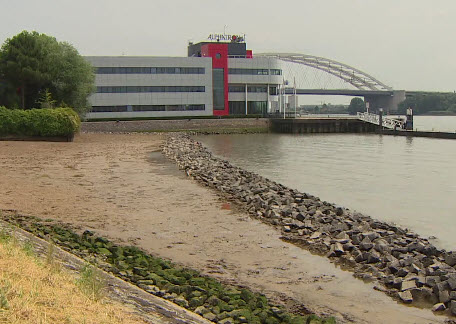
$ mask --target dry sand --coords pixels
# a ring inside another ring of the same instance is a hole
[[[73,224],[82,230],[92,229],[102,235],[120,242],[133,243],[156,255],[193,268],[226,281],[247,286],[280,300],[293,299],[320,314],[334,315],[343,322],[366,323],[443,323],[446,318],[434,316],[431,311],[401,305],[382,293],[372,289],[372,284],[366,284],[352,277],[351,273],[340,270],[327,260],[280,240],[280,231],[233,210],[212,191],[185,177],[174,165],[166,162],[159,151],[163,136],[151,134],[81,134],[71,143],[21,142],[0,142],[0,209],[16,209],[25,214],[54,219]]]

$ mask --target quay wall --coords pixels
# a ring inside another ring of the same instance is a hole
[[[316,118],[294,119],[271,119],[270,121],[271,131],[278,133],[306,134],[309,133],[374,133],[379,130],[379,126],[359,120],[359,119],[347,117],[345,118]]]
[[[188,135],[176,134],[168,137],[163,147],[163,153],[177,164],[189,176],[205,186],[215,189],[221,196],[234,203],[254,217],[281,230],[283,239],[327,257],[353,271],[355,276],[367,280],[377,282],[375,288],[406,303],[433,306],[434,311],[445,311],[456,316],[456,252],[436,248],[432,243],[407,229],[391,224],[373,219],[368,216],[334,204],[322,201],[317,197],[287,187],[263,177],[235,166],[225,160],[215,157],[202,144],[191,139]]]

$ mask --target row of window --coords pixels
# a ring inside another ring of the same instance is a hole
[[[271,70],[265,69],[257,69],[237,68],[229,68],[228,74],[247,75],[282,75],[282,70],[278,69],[269,69]]]
[[[174,92],[205,92],[205,86],[98,86],[96,92],[99,93],[150,93],[163,92],[167,93]]]
[[[194,105],[141,105],[107,106],[92,106],[92,112],[128,112],[151,111],[205,111],[205,104],[196,104]]]
[[[197,67],[98,67],[95,72],[98,74],[205,74],[205,68]],[[258,69],[236,68],[229,68],[229,74],[250,75],[282,75],[282,70],[278,69]]]
[[[205,68],[197,67],[99,67],[95,70],[97,74],[205,74]]]
[[[248,86],[246,90],[250,93],[266,93],[267,91],[267,86]],[[243,85],[231,85],[233,86],[229,86],[229,92],[236,93],[244,93],[245,91],[245,86]],[[269,89],[269,94],[272,95],[278,95],[277,87],[275,86],[270,86]]]
[[[247,88],[247,92],[252,93],[266,93],[267,91],[267,86],[248,86]],[[245,86],[243,85],[236,85],[232,86],[229,86],[229,92],[236,92],[238,93],[245,92]]]

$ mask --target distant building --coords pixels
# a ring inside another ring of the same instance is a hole
[[[246,44],[235,36],[219,35],[211,35],[210,39],[215,39],[216,36],[233,39],[229,42],[211,41],[194,44],[190,43],[188,47],[188,57],[121,56],[90,56],[85,58],[95,67],[96,79],[96,92],[89,99],[93,107],[92,111],[86,116],[89,118],[122,118],[145,117],[198,116],[218,116],[248,114],[264,114],[276,109],[278,98],[278,87],[282,82],[282,72],[279,59],[263,57],[255,58],[251,51],[246,49]]]

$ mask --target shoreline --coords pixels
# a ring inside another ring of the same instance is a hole
[[[239,205],[252,216],[281,229],[285,240],[304,247],[320,255],[325,255],[353,271],[355,276],[370,281],[375,281],[381,284],[377,289],[404,302],[431,306],[450,310],[456,316],[456,253],[438,249],[425,238],[395,225],[375,220],[367,216],[322,201],[317,197],[291,189],[253,173],[231,165],[228,161],[215,157],[201,144],[184,135],[169,136],[163,148],[163,152],[191,177],[206,186],[213,188],[223,196]]]

